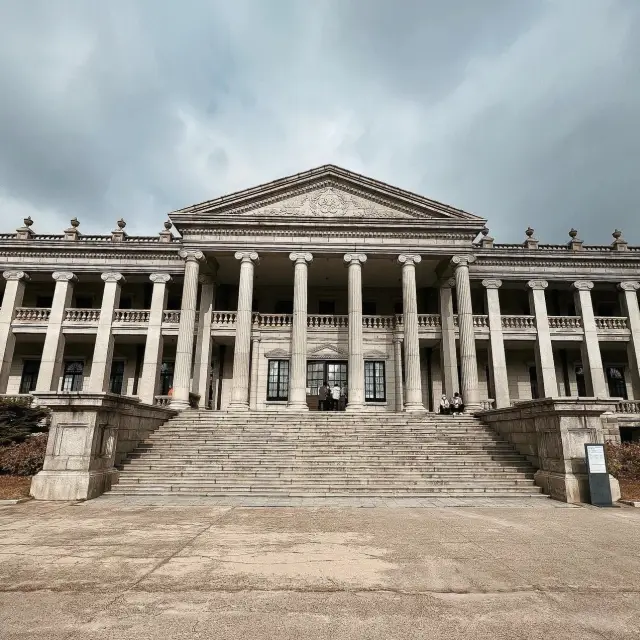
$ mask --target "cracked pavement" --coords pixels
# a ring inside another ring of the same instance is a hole
[[[259,507],[207,504],[127,504],[101,499],[82,504],[30,502],[0,508],[0,639],[38,639],[261,638],[492,638],[640,638],[640,511],[632,509],[556,508],[523,506],[476,506],[441,508],[355,508],[347,506]]]

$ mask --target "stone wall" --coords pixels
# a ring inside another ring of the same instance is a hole
[[[114,465],[118,463],[157,427],[177,413],[170,409],[142,404],[138,400],[107,393],[34,393],[37,403],[51,408],[51,424],[43,470],[32,479],[31,495],[37,499],[50,500],[74,500],[95,498],[108,490],[119,477]]]
[[[521,402],[512,407],[478,413],[482,421],[491,426],[504,438],[514,445],[517,451],[528,459],[537,470],[535,477],[536,484],[552,497],[570,503],[589,502],[589,490],[584,447],[586,443],[604,443],[607,417],[615,408],[616,400],[593,398],[547,398]],[[619,499],[619,489],[617,481],[610,476],[614,500]]]

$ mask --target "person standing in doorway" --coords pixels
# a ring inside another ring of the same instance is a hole
[[[338,411],[340,402],[341,390],[340,386],[336,382],[331,389],[331,393],[333,409],[334,411]]]
[[[330,397],[330,393],[331,391],[328,385],[326,379],[320,387],[318,392],[319,404],[319,411],[326,411],[329,409]]]

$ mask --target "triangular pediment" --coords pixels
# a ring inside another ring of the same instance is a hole
[[[308,357],[312,359],[348,359],[348,352],[330,344],[325,343],[309,350]]]
[[[383,220],[392,221],[416,221],[483,222],[482,218],[444,204],[340,168],[333,165],[326,166],[185,208],[171,214],[172,221],[186,221],[196,216],[200,221],[204,219],[267,220],[290,220],[314,222],[318,220],[349,221]]]

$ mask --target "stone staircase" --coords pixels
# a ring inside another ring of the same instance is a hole
[[[130,455],[121,468],[120,479],[108,496],[277,496],[300,497],[345,496],[388,497],[529,497],[542,494],[533,481],[534,468],[491,430],[474,417],[400,414],[311,413],[304,415],[281,412],[238,414],[203,411],[185,411],[159,428]]]

